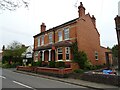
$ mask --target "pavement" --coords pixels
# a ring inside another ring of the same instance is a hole
[[[103,90],[113,90],[111,89],[116,90],[120,90],[120,87],[111,85],[104,84],[98,83],[87,81],[82,80],[78,79],[66,78],[59,78],[46,75],[39,74],[28,72],[23,71],[19,71],[14,69],[13,71],[19,73],[30,75],[40,77],[49,79],[58,81],[71,84],[77,85],[90,88],[92,89]]]

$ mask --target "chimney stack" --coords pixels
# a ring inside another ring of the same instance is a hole
[[[46,26],[45,23],[42,23],[41,28],[41,32],[44,32],[46,30]]]
[[[91,18],[94,25],[96,28],[96,19],[93,14]]]
[[[83,2],[80,2],[80,6],[78,8],[79,17],[81,17],[85,15],[85,9],[82,3]]]

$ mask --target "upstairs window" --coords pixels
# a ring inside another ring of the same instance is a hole
[[[50,33],[49,36],[49,43],[52,43],[53,42],[52,33]]]
[[[59,31],[58,34],[58,41],[62,41],[62,31]]]
[[[38,37],[38,48],[40,45],[40,37]]]
[[[95,51],[95,59],[98,60],[98,53],[99,52]]]
[[[69,28],[65,28],[64,31],[64,39],[67,40],[69,39]]]
[[[41,45],[44,45],[44,35],[42,35],[41,38]]]

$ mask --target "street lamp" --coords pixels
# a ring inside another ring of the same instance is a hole
[[[115,18],[116,30],[118,43],[118,69],[120,72],[120,16],[117,15]]]

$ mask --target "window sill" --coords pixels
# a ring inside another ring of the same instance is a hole
[[[65,60],[68,61],[72,61],[70,60]]]
[[[59,61],[64,61],[62,60],[56,60]]]
[[[66,38],[68,39],[63,39],[66,40],[70,40],[70,38]]]
[[[53,44],[53,42],[49,42],[51,43],[47,43],[49,44]]]

